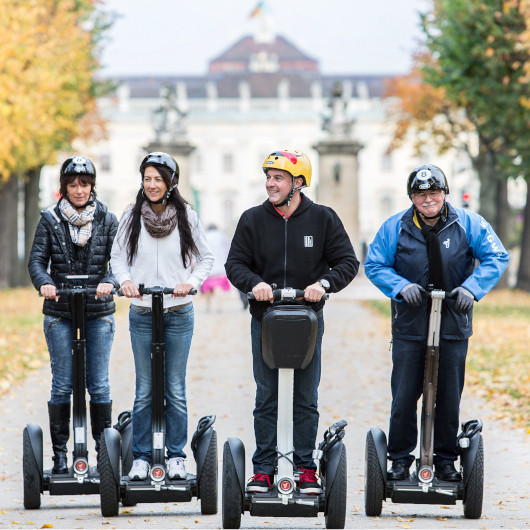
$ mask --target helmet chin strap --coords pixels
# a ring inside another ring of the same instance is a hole
[[[295,177],[292,177],[292,188],[288,196],[285,200],[280,203],[273,205],[276,207],[280,207],[285,205],[290,206],[291,201],[293,196],[296,191],[299,191],[307,186],[303,185],[299,187],[294,187]]]
[[[74,208],[78,209],[79,208],[84,208],[93,204],[94,204],[95,198],[92,192],[91,191],[89,198],[89,200],[84,204],[80,206],[77,206],[72,203],[69,198],[67,194],[65,197],[66,199]]]
[[[446,204],[444,199],[442,206],[439,211],[435,215],[431,216],[427,216],[424,214],[420,212],[420,215],[425,219],[430,219],[428,220],[436,219],[440,216],[445,223],[446,218],[445,213],[444,213]]]
[[[151,204],[165,204],[166,202],[169,198],[175,186],[169,188],[162,198],[161,198],[156,201],[151,200],[145,193],[145,191],[142,184],[142,192],[145,199]]]

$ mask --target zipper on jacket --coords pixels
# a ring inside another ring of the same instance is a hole
[[[286,283],[287,269],[287,228],[288,218],[284,218],[285,223],[284,224],[284,278],[283,287],[285,288],[287,287]]]

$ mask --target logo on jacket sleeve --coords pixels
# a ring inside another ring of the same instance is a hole
[[[313,236],[304,236],[304,246],[307,247],[313,247]]]

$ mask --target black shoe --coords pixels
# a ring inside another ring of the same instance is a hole
[[[443,464],[435,466],[435,477],[443,481],[454,482],[458,482],[462,480],[461,474],[457,471],[452,463],[446,463],[448,464]]]
[[[404,480],[409,478],[409,467],[404,462],[400,461],[394,461],[390,470],[388,470],[387,476],[387,480],[395,481]]]
[[[246,489],[247,492],[264,493],[268,492],[272,484],[273,476],[271,475],[260,473],[256,473],[250,480],[247,484]]]

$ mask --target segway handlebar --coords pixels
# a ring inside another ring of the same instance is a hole
[[[144,287],[144,284],[139,284],[138,288],[140,295],[165,294],[173,294],[175,288],[157,286],[153,287]],[[120,297],[124,295],[120,289],[117,290],[113,289],[110,294],[115,294]],[[193,295],[197,294],[197,289],[192,289],[187,295]]]
[[[273,283],[273,288],[272,292],[274,301],[293,301],[299,298],[303,298],[305,295],[305,291],[303,290],[292,288],[276,289]],[[249,300],[255,300],[255,296],[252,292],[248,292],[247,296]],[[327,300],[330,296],[325,292],[320,300]]]
[[[420,291],[424,297],[429,298],[433,298],[435,297],[444,299],[445,298],[456,298],[458,294],[451,291],[447,291],[434,289],[426,289],[421,286],[418,286]]]

